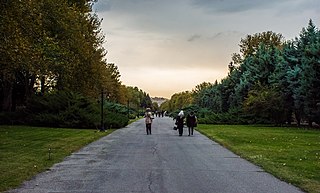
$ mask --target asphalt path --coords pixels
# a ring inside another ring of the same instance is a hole
[[[193,136],[187,137],[188,131],[184,127],[184,135],[180,137],[177,131],[172,130],[174,123],[172,119],[167,117],[156,118],[155,118],[152,125],[152,135],[146,135],[144,120],[140,120],[110,134],[74,153],[62,162],[55,165],[47,171],[36,176],[32,180],[24,182],[21,187],[9,192],[36,193],[99,193],[103,192],[116,193],[297,193],[301,191],[297,188],[280,180],[265,172],[260,168],[243,159],[196,131]]]

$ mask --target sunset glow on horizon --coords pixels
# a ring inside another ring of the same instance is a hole
[[[286,40],[290,40],[298,36],[303,27],[307,26],[309,19],[313,19],[314,24],[319,25],[320,19],[320,1],[310,0],[284,0],[280,2],[275,0],[265,1],[259,0],[253,2],[249,0],[240,1],[232,0],[177,0],[173,1],[165,0],[160,1],[156,0],[149,1],[141,0],[99,0],[93,8],[102,20],[102,29],[107,38],[104,46],[108,52],[107,57],[108,63],[113,63],[118,66],[121,76],[122,83],[128,86],[136,86],[152,96],[169,98],[175,93],[192,90],[195,86],[204,82],[211,82],[218,81],[227,76],[232,53],[239,53],[239,45],[241,38],[245,38],[247,34],[253,34],[268,31],[282,34]]]

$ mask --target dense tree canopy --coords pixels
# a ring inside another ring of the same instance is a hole
[[[220,81],[213,84],[209,83],[204,83],[197,86],[193,91],[192,97],[190,105],[196,105],[203,109],[208,109],[207,117],[203,122],[222,123],[273,123],[277,124],[290,123],[295,120],[299,126],[302,121],[307,121],[311,126],[314,121],[319,124],[320,118],[320,32],[310,19],[308,26],[301,31],[299,37],[293,40],[285,42],[282,35],[270,31],[248,35],[240,41],[240,53],[232,54],[232,61],[229,65],[229,75]],[[173,106],[166,105],[166,109],[179,108],[184,105],[182,102],[175,102],[175,94],[167,104],[176,104]]]
[[[92,0],[31,0],[29,1],[3,1],[0,5],[1,12],[0,15],[0,65],[1,63],[0,76],[1,104],[0,109],[4,111],[9,111],[14,110],[17,105],[25,105],[32,94],[39,93],[44,94],[54,90],[65,90],[74,91],[92,97],[97,97],[103,89],[107,90],[109,98],[113,101],[117,101],[119,99],[121,83],[119,79],[120,74],[117,68],[114,64],[107,64],[105,58],[106,52],[102,46],[104,38],[100,28],[100,20],[97,15],[91,12]]]
[[[137,87],[133,87],[127,86],[129,87],[126,87],[127,92],[126,90],[127,102],[128,102],[130,107],[136,110],[143,109],[143,110],[146,108],[151,108],[152,106],[152,102],[150,97],[149,94],[148,94]]]
[[[102,45],[105,39],[100,27],[101,21],[96,14],[92,12],[92,5],[97,0],[29,0],[27,1],[1,1],[0,6],[0,116],[4,123],[9,122],[15,117],[10,111],[21,117],[16,119],[23,123],[59,125],[68,122],[67,126],[76,127],[74,126],[91,127],[100,124],[118,126],[123,125],[127,120],[128,107],[135,111],[152,105],[149,95],[136,87],[132,88],[121,84],[119,68],[113,63],[107,63],[106,56],[107,52]],[[100,120],[98,114],[105,114],[108,119]],[[86,107],[92,110],[83,113]],[[26,114],[31,116],[27,122]],[[59,103],[64,104],[58,109]],[[57,108],[56,111],[51,111],[52,108]],[[67,100],[62,102],[58,100]]]
[[[119,68],[113,63],[107,63],[106,52],[102,46],[105,40],[100,27],[101,21],[91,9],[95,0],[31,0],[27,1],[2,1],[0,7],[0,111],[4,113],[26,108],[33,96],[43,96],[62,91],[68,93],[77,93],[98,102],[102,93],[109,102],[122,104],[121,111],[121,115],[125,106],[133,112],[137,112],[147,107],[159,108],[152,103],[149,95],[136,87],[127,87],[121,84]],[[310,125],[314,122],[319,123],[320,117],[320,32],[310,19],[307,27],[302,29],[298,37],[290,41],[285,41],[281,34],[270,31],[248,35],[239,42],[240,52],[232,55],[228,75],[219,82],[211,83],[203,83],[196,86],[194,90],[174,94],[169,101],[162,104],[160,109],[170,111],[195,107],[208,115],[206,122],[241,123],[261,122],[281,124],[295,121],[299,126],[302,121]],[[206,115],[200,116],[205,119]]]
[[[172,112],[176,110],[180,110],[185,108],[193,103],[193,99],[192,92],[186,91],[185,92],[177,93],[172,96],[171,95],[171,99],[161,104],[161,107],[160,105],[161,110],[165,110],[171,112]]]

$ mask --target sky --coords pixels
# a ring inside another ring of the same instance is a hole
[[[108,52],[106,57],[108,63],[113,63],[118,66],[121,75],[120,79],[124,85],[138,87],[153,97],[164,97],[169,99],[173,94],[185,91],[190,91],[203,82],[216,82],[227,76],[232,53],[239,53],[239,45],[241,38],[258,33],[269,31],[282,34],[287,41],[298,37],[303,27],[307,27],[309,20],[312,19],[315,25],[319,28],[320,20],[320,0],[99,0],[94,4],[93,9],[102,20],[101,27],[106,40],[103,45]]]

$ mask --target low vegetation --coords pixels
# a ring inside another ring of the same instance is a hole
[[[108,130],[105,132],[98,132],[94,130],[80,129],[65,129],[18,126],[0,126],[0,174],[0,192],[4,191],[10,188],[16,187],[24,181],[30,178],[36,174],[50,168],[55,163],[62,161],[64,157],[68,156],[73,152],[78,150],[85,145],[95,140],[112,132],[114,130]],[[49,158],[49,148],[51,153]]]
[[[320,189],[320,130],[313,130],[297,128],[270,127],[260,126],[226,125],[206,125],[200,124],[198,130],[202,133],[226,147],[242,157],[260,166],[267,171],[280,178],[301,188],[305,191],[319,193]]]

